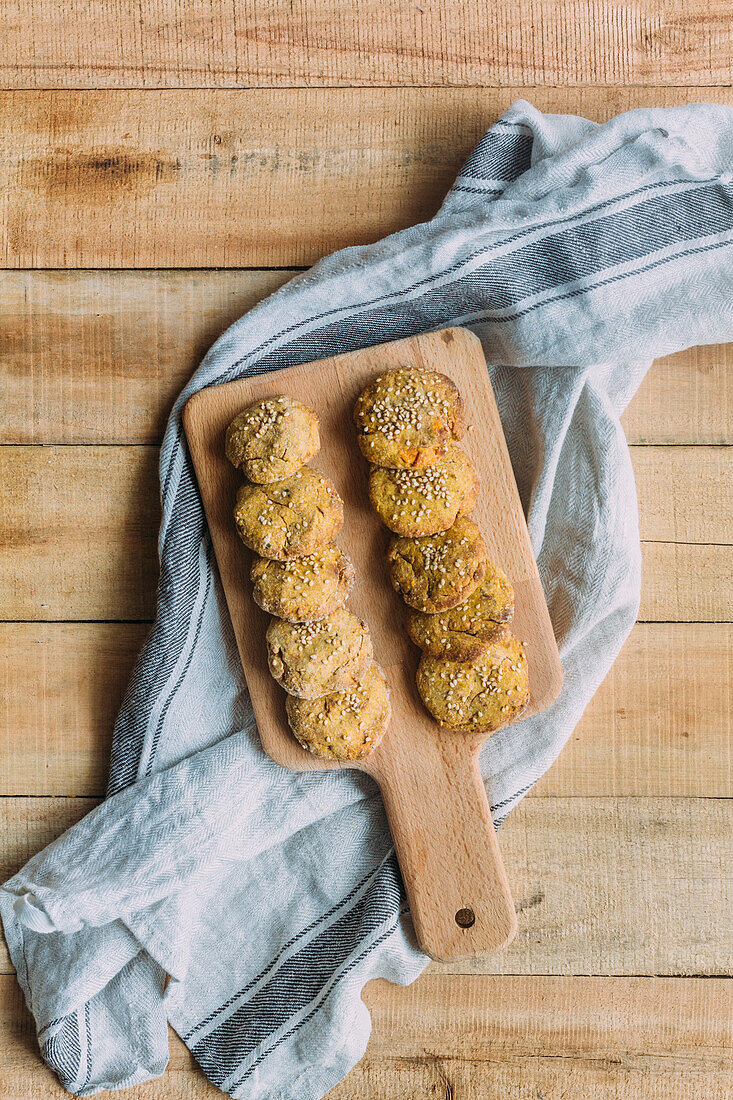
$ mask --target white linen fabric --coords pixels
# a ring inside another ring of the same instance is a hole
[[[576,117],[544,116],[521,100],[483,137],[436,217],[372,246],[346,249],[293,280],[232,326],[214,346],[176,404],[164,439],[160,467],[163,509],[158,617],[136,669],[116,726],[108,798],[101,806],[34,858],[0,890],[0,908],[13,962],[38,1029],[41,1052],[67,1089],[80,1095],[141,1082],[164,1071],[168,1055],[167,1022],[181,1035],[212,1082],[233,1096],[261,1100],[316,1100],[348,1072],[365,1050],[371,1024],[359,991],[374,976],[410,983],[427,962],[416,946],[380,799],[370,780],[353,772],[293,775],[270,762],[260,747],[181,427],[182,403],[199,388],[456,323],[469,326],[483,342],[564,665],[564,690],[551,708],[490,738],[481,760],[497,824],[554,761],[635,621],[640,589],[640,551],[632,467],[619,418],[653,358],[688,346],[733,339],[733,111],[715,106],[633,111],[600,126]]]

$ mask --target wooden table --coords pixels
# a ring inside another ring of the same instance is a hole
[[[157,449],[170,401],[219,331],[292,273],[332,249],[373,239],[431,214],[475,140],[513,99],[523,95],[542,109],[604,118],[631,107],[710,100],[733,104],[733,24],[728,0],[495,0],[491,4],[445,0],[237,0],[233,3],[139,0],[137,4],[2,0],[0,171],[9,177],[2,201],[0,483],[3,487],[0,634],[5,688],[1,722],[0,880],[93,806],[103,793],[112,719],[154,609]],[[502,828],[502,842],[519,910],[520,933],[510,950],[480,963],[432,967],[409,990],[378,982],[365,991],[375,1027],[365,1059],[331,1095],[335,1100],[492,1099],[545,1100],[710,1100],[724,1096],[731,1014],[731,955],[723,924],[730,891],[729,691],[726,665],[731,651],[731,430],[726,385],[731,349],[715,347],[686,352],[656,363],[624,419],[638,482],[645,571],[640,621],[558,763]],[[3,947],[0,957],[0,1098],[38,1100],[65,1095],[38,1058],[32,1028]],[[199,1074],[182,1044],[172,1036],[171,1066],[163,1079],[129,1091],[129,1096],[175,1100],[219,1095]]]

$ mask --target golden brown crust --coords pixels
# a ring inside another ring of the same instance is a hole
[[[486,568],[486,548],[478,527],[469,519],[460,516],[447,531],[421,538],[395,537],[391,540],[387,557],[392,584],[408,605],[417,610],[432,615],[452,608],[466,600],[482,582]]]
[[[350,760],[367,756],[378,746],[388,726],[391,714],[388,688],[383,671],[373,663],[358,686],[347,692],[333,693],[311,701],[289,696],[286,700],[287,715],[291,728],[300,744],[315,756],[328,759]]]
[[[330,480],[307,467],[303,467],[291,477],[271,484],[244,484],[238,491],[234,517],[240,537],[249,548],[262,557],[280,560],[311,554],[331,542],[343,525],[343,503]]]
[[[460,504],[457,513],[459,517],[469,515],[475,507],[477,502],[480,483],[478,476],[474,468],[472,467],[474,474],[472,483]]]
[[[373,507],[387,527],[397,534],[417,538],[445,531],[452,526],[465,501],[472,498],[476,477],[475,471],[467,455],[456,445],[451,443],[445,457],[423,470],[396,470],[372,466],[369,478],[369,496]]]
[[[417,674],[417,687],[423,702],[440,726],[459,732],[474,733],[492,733],[516,719],[526,707],[529,699],[528,668],[523,646],[505,627],[482,655],[474,661],[458,662],[422,655]]]
[[[313,410],[289,397],[281,395],[253,403],[236,416],[227,428],[225,439],[225,452],[228,459],[234,466],[242,470],[250,481],[263,484],[279,481],[290,477],[319,451],[319,417]]]
[[[408,609],[407,622],[408,632],[413,642],[426,653],[435,658],[446,658],[456,661],[468,661],[478,658],[502,632],[502,624],[511,621],[514,608],[514,595],[512,586],[503,571],[493,563],[487,561],[484,578],[480,586],[462,603],[449,610],[436,614],[427,614],[412,609]]]
[[[266,634],[269,669],[272,675],[288,694],[307,699],[314,699],[330,693],[350,691],[360,683],[373,659],[372,643],[365,623],[344,607],[314,623],[290,623],[280,619],[272,619]]]
[[[269,614],[290,622],[309,622],[321,619],[343,605],[353,584],[354,570],[352,563],[335,545],[329,545],[308,555],[282,562],[256,557],[250,571],[255,602]]]
[[[363,390],[354,407],[354,420],[358,430],[358,443],[363,454],[372,464],[393,469],[421,469],[434,463],[446,454],[451,439],[461,439],[464,429],[464,409],[458,389],[446,375],[418,368],[406,367],[387,371],[377,377]]]

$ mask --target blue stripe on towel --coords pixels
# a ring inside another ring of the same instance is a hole
[[[379,869],[369,890],[295,954],[291,955],[280,964],[270,968],[269,976],[252,997],[231,1010],[226,1019],[202,1039],[188,1045],[204,1071],[213,1083],[221,1087],[228,1077],[259,1047],[265,1043],[293,1017],[311,1007],[322,991],[353,955],[358,954],[366,940],[387,922],[395,924],[403,899],[402,884],[396,859],[393,854]]]

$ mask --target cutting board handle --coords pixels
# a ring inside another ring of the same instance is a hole
[[[459,735],[449,741],[444,736],[434,740],[417,735],[410,756],[399,761],[390,756],[389,767],[375,776],[379,783],[409,901],[417,940],[421,948],[434,959],[444,961],[483,954],[507,945],[517,932],[517,918],[485,790],[478,766],[478,746],[471,746]]]

